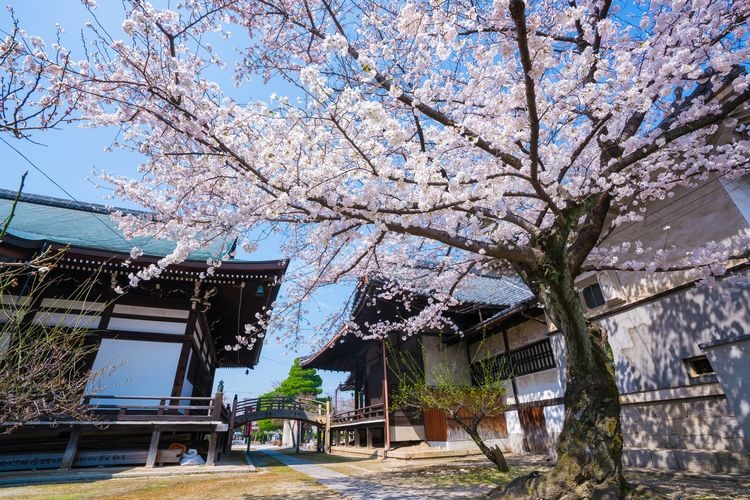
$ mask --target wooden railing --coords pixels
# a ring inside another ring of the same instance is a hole
[[[349,411],[334,414],[331,419],[331,424],[333,425],[351,423],[356,423],[365,421],[385,419],[385,408],[384,404],[377,404]]]
[[[325,402],[307,398],[274,396],[270,397],[253,398],[241,401],[237,405],[237,415],[242,415],[246,413],[274,411],[302,411],[319,415],[325,415]]]
[[[212,397],[141,396],[103,395],[90,395],[84,396],[84,401],[96,415],[103,417],[103,420],[118,421],[218,421],[227,422],[230,417],[229,413],[223,405],[223,393],[218,393]]]

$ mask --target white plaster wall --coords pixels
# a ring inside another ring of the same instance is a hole
[[[548,326],[544,323],[534,320],[529,320],[521,324],[507,330],[507,332],[509,347],[511,351],[522,347],[528,344],[544,339],[548,337]]]
[[[550,456],[556,459],[556,449],[557,441],[563,426],[564,414],[564,405],[556,405],[552,406],[547,406],[543,408],[544,413],[546,428],[549,439],[549,444]]]
[[[471,439],[467,439],[465,440],[443,441],[428,441],[428,443],[431,447],[440,448],[447,450],[471,450],[478,451],[479,449]],[[509,439],[505,438],[499,439],[488,439],[484,441],[487,446],[491,448],[497,445],[505,453],[517,453],[512,450]]]
[[[748,208],[746,203],[748,178],[731,183],[734,191],[729,192],[720,178],[713,178],[704,184],[695,188],[678,188],[673,197],[651,202],[647,205],[645,220],[617,228],[605,241],[604,246],[614,246],[624,242],[642,241],[645,247],[656,249],[675,247],[679,249],[690,249],[711,241],[726,243],[740,231],[748,232],[750,228],[746,216]],[[695,278],[687,273],[661,273],[655,280],[653,273],[617,272],[617,276],[625,299],[629,302],[645,298],[677,286]],[[682,261],[683,253],[667,259],[666,264],[674,264]],[[653,252],[648,250],[638,257],[646,262],[651,261]]]
[[[63,309],[63,312],[41,311],[37,312],[33,321],[37,324],[53,327],[61,327],[91,329],[98,328],[100,324],[100,314],[107,305],[100,302],[92,302],[52,298],[46,298],[41,300],[41,306],[47,308],[52,308]]]
[[[166,318],[183,319],[187,319],[189,315],[190,310],[172,309],[151,307],[122,304],[116,304],[113,308],[113,314],[127,314],[143,316],[148,316]]]
[[[523,453],[523,442],[524,434],[520,422],[517,410],[505,411],[506,424],[508,432],[508,442],[509,451],[520,454]]]
[[[81,301],[56,298],[44,298],[41,303],[42,308],[43,307],[72,310],[101,312],[105,309],[106,304],[101,302]]]
[[[521,376],[516,378],[516,384],[518,392],[518,400],[522,403],[556,398],[564,396],[557,369],[549,369],[543,371]]]
[[[738,340],[707,348],[706,353],[708,358],[716,372],[720,383],[725,392],[729,406],[737,419],[742,429],[748,449],[750,449],[750,337],[746,336],[743,340]]]
[[[186,330],[186,323],[182,322],[160,321],[156,321],[137,319],[112,317],[109,322],[108,329],[119,331],[171,334],[180,335],[184,335]]]
[[[424,425],[399,425],[397,426],[390,426],[390,438],[392,442],[407,441],[420,441],[425,440]]]
[[[28,306],[31,301],[26,301],[32,297],[26,295],[14,295],[6,294],[4,295],[0,295],[0,304],[6,304],[24,306]]]
[[[750,176],[746,176],[732,181],[722,180],[722,184],[725,189],[748,224],[750,224]]]
[[[564,395],[566,384],[566,352],[564,339],[561,334],[557,333],[550,336],[550,341],[556,364],[557,378],[560,384],[560,391],[561,395]]]
[[[684,359],[704,354],[699,344],[730,337],[743,335],[750,331],[750,289],[747,285],[740,287],[724,280],[717,282],[717,290],[710,290],[704,287],[690,287],[662,297],[634,308],[617,313],[602,319],[599,323],[606,329],[614,357],[618,388],[622,394],[698,384],[715,381],[713,376],[690,378],[684,363]],[[723,290],[729,298],[721,295],[718,290]]]
[[[80,314],[75,312],[67,313],[62,313],[41,311],[37,313],[34,318],[34,323],[52,327],[60,327],[80,329],[91,329],[98,328],[101,320],[100,316],[85,314]]]
[[[474,343],[469,346],[470,363],[477,362],[500,354],[505,352],[503,336],[499,333],[490,336],[478,342]]]
[[[467,354],[465,345],[461,343],[449,346],[443,346],[441,340],[438,336],[422,336],[423,355],[425,376],[428,384],[435,385],[437,380],[444,374],[449,373],[452,379],[460,383],[467,384],[471,384],[471,379]]]
[[[167,396],[171,394],[182,344],[112,339],[103,339],[93,365],[93,372],[105,371],[100,377],[89,382],[87,393],[99,388],[98,394],[115,395],[150,396]],[[107,400],[101,400],[105,405]]]

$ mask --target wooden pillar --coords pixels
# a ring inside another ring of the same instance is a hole
[[[301,421],[297,421],[297,438],[296,442],[295,453],[299,453],[300,444],[302,437],[302,423]]]
[[[149,468],[154,467],[158,451],[160,436],[160,430],[156,429],[152,433],[152,435],[146,462],[146,467]]]
[[[234,431],[235,423],[235,417],[237,409],[238,401],[238,397],[236,393],[233,398],[232,408],[230,418],[229,424],[229,428],[227,434],[227,440],[225,448],[225,453],[231,452],[231,449]]]
[[[367,428],[366,429],[366,444],[367,448],[372,448],[372,431],[370,427],[369,427]]]
[[[324,451],[323,448],[323,435],[324,429],[320,426],[318,426],[317,429],[316,450],[316,452],[320,452]]]
[[[388,382],[387,351],[385,341],[383,339],[382,344],[383,372],[383,384],[382,384],[384,404],[385,429],[384,434],[385,439],[383,455],[383,459],[387,458],[387,453],[390,447],[390,430],[389,407]]]
[[[360,447],[360,433],[359,429],[354,429],[354,446],[356,447]]]
[[[223,392],[217,392],[214,397],[212,404],[212,419],[217,421],[221,421],[222,412],[223,408]]]
[[[77,427],[72,429],[62,460],[60,467],[62,469],[70,469],[74,462],[80,436],[80,428]]]
[[[327,446],[325,451],[330,453],[331,437],[330,439],[331,429],[331,416],[330,401],[326,401],[326,417],[325,434]]]
[[[216,464],[217,448],[218,433],[215,431],[211,432],[208,452],[207,456],[206,465],[210,466],[214,466]]]

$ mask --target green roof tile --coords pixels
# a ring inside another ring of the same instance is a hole
[[[113,210],[102,205],[76,202],[38,195],[22,194],[7,233],[19,238],[31,241],[44,241],[84,248],[109,251],[128,254],[135,245],[142,249],[145,255],[163,257],[175,249],[175,243],[169,240],[150,238],[136,238],[128,241],[109,214]],[[0,221],[4,221],[10,212],[16,192],[0,188]],[[204,261],[219,254],[223,244],[218,243],[210,248],[191,253],[188,259]]]

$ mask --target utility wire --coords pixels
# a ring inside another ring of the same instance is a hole
[[[58,188],[73,201],[85,207],[85,204],[77,199],[43,170],[39,167],[18,149],[12,145],[1,136],[0,135],[0,140],[11,149],[14,151],[37,171]],[[98,214],[92,212],[91,214],[110,231],[116,235],[122,240],[129,245],[133,244],[125,238],[121,233],[117,231],[98,216]]]

